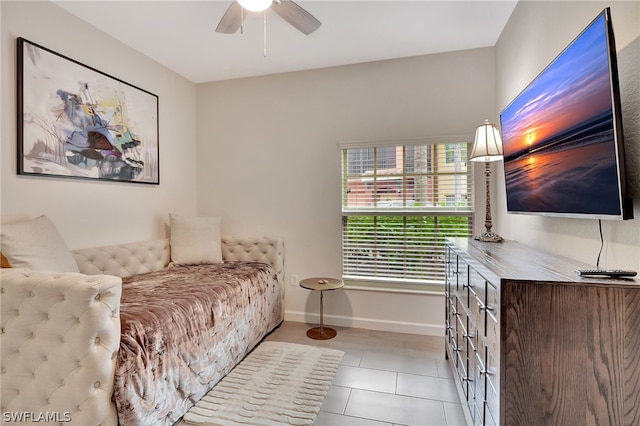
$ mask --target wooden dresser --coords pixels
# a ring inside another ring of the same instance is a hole
[[[575,274],[575,269],[586,269],[592,266],[557,256],[514,242],[484,243],[469,239],[456,238],[447,241],[446,256],[446,354],[454,373],[459,390],[466,400],[467,415],[474,425],[538,426],[640,425],[640,281],[636,279],[581,278]]]

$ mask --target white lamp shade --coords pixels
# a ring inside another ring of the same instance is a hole
[[[503,158],[502,145],[502,140],[499,132],[497,128],[486,119],[483,124],[477,127],[474,144],[472,148],[470,161],[476,161],[489,162],[501,160]]]
[[[272,0],[237,0],[240,5],[245,9],[250,11],[257,12],[263,11],[270,7],[272,3]]]

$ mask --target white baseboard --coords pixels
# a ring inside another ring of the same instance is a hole
[[[324,315],[324,324],[330,326],[337,326],[358,328],[381,331],[385,331],[414,334],[436,336],[444,336],[444,324],[427,324],[396,321],[365,318],[358,318],[333,315]],[[311,323],[315,324],[319,323],[319,314],[285,310],[285,321]]]

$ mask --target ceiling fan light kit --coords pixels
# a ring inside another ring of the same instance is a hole
[[[272,0],[236,0],[244,9],[255,12],[260,12],[265,10],[269,8],[272,4]]]
[[[243,19],[243,9],[251,11],[264,11],[269,8],[291,25],[306,35],[310,34],[320,27],[321,23],[317,19],[304,9],[290,0],[238,0],[232,2],[217,26],[216,31],[220,33],[234,34],[240,29]]]

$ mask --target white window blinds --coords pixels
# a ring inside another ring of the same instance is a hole
[[[468,163],[467,142],[447,142],[388,144],[368,146],[342,147],[342,237],[343,277],[347,280],[371,282],[425,284],[441,283],[444,279],[444,241],[447,236],[470,236],[473,209],[471,168]]]

